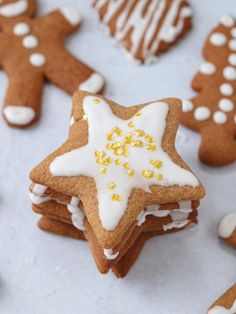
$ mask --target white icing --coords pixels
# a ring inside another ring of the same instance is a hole
[[[236,125],[236,114],[234,117],[234,122]]]
[[[223,218],[220,222],[218,228],[218,232],[220,236],[220,237],[224,238],[228,238],[232,235],[236,228],[236,212],[229,214],[223,217]]]
[[[50,171],[53,176],[78,176],[83,175],[93,177],[96,183],[99,212],[99,216],[103,227],[107,230],[114,230],[123,216],[127,206],[128,199],[133,188],[139,188],[146,191],[150,191],[149,187],[153,185],[169,186],[176,185],[182,186],[187,185],[194,187],[199,185],[197,178],[190,172],[175,164],[161,146],[162,140],[166,126],[166,119],[169,108],[167,103],[161,102],[152,103],[142,109],[140,116],[134,116],[129,120],[123,120],[114,115],[108,104],[103,99],[90,96],[86,96],[83,101],[83,108],[88,120],[89,127],[88,132],[89,136],[87,145],[64,154],[56,158],[50,165]],[[114,127],[119,127],[125,135],[133,131],[128,125],[129,121],[133,122],[136,129],[144,130],[148,134],[153,136],[154,142],[158,149],[155,151],[151,151],[144,148],[129,146],[129,153],[127,157],[113,155],[112,151],[105,148],[108,142],[107,135]],[[120,158],[122,163],[127,162],[134,171],[134,175],[129,177],[124,169],[120,166],[115,165],[114,162],[110,163],[105,175],[100,174],[100,165],[96,163],[95,155],[95,151],[105,151],[107,155],[113,157],[111,159]],[[163,181],[153,177],[149,179],[141,175],[143,170],[153,168],[150,164],[150,159],[156,159],[162,161],[162,167],[157,171],[163,175]],[[111,201],[112,192],[107,188],[108,184],[115,181],[117,187],[115,192],[122,196],[121,201]],[[100,103],[95,102],[96,100]]]
[[[219,124],[223,124],[227,122],[227,117],[225,113],[220,111],[216,111],[213,115],[213,119],[215,123]]]
[[[234,54],[230,54],[228,60],[230,65],[235,66],[236,66],[236,54],[232,53]]]
[[[73,225],[78,229],[84,231],[85,229],[85,227],[83,223],[85,215],[84,214],[82,210],[80,209],[79,204],[80,201],[79,200],[77,197],[72,197],[70,204],[66,206],[71,214],[71,217]]]
[[[36,67],[40,67],[44,65],[45,65],[46,61],[46,57],[43,54],[39,53],[33,53],[32,55],[31,53],[29,60],[32,65]]]
[[[235,22],[233,17],[229,15],[223,15],[220,19],[221,24],[222,24],[227,27],[231,27],[233,26]]]
[[[79,85],[79,90],[88,91],[86,92],[96,93],[100,91],[104,85],[104,81],[103,77],[99,74],[97,73],[93,73],[88,79]]]
[[[232,85],[227,83],[223,83],[220,87],[220,91],[222,95],[227,96],[232,96],[234,92],[233,86]]]
[[[186,112],[190,112],[193,111],[194,107],[192,102],[189,100],[182,100],[182,111],[186,113]]]
[[[208,107],[202,106],[200,106],[196,108],[194,112],[194,116],[195,120],[200,121],[204,121],[208,119],[210,117],[211,113]]]
[[[112,249],[104,249],[104,253],[105,257],[109,260],[113,260],[117,258],[119,254],[119,252],[115,253],[114,254]]]
[[[234,104],[232,100],[225,98],[224,98],[220,100],[218,105],[221,110],[227,112],[231,112],[234,108]]]
[[[24,47],[29,49],[31,48],[35,48],[37,47],[39,42],[37,37],[33,35],[28,35],[24,37],[23,40],[23,45]]]
[[[18,16],[26,12],[28,8],[28,0],[17,0],[16,2],[7,4],[1,7],[0,8],[0,16],[3,16],[9,18]]]
[[[163,226],[163,229],[165,232],[174,228],[178,228],[178,229],[182,228],[187,225],[190,221],[188,220],[184,220],[182,221],[175,221],[170,223]]]
[[[225,79],[228,80],[236,80],[236,69],[231,66],[228,66],[224,68],[223,73]]]
[[[207,314],[235,314],[236,312],[236,300],[235,300],[231,308],[229,309],[226,308],[222,306],[218,305],[215,306],[209,310]]]
[[[38,184],[34,184],[32,188],[32,192],[35,194],[39,196],[41,196],[47,191],[48,187],[44,185]]]
[[[236,38],[236,27],[235,27],[231,29],[231,33],[232,37]]]
[[[74,124],[75,120],[73,116],[72,116],[70,120],[70,126],[72,126]]]
[[[30,31],[30,27],[27,23],[23,22],[19,22],[21,23],[18,23],[14,26],[13,31],[13,33],[17,36],[23,36],[27,35]]]
[[[4,115],[8,122],[15,125],[19,125],[20,126],[29,124],[34,118],[35,116],[35,111],[31,108],[24,106],[8,106],[4,108]]]
[[[216,46],[220,46],[225,45],[227,41],[227,36],[226,38],[225,34],[217,32],[215,33],[213,33],[210,37],[210,43]]]
[[[232,51],[236,51],[236,39],[231,39],[229,42],[229,47]]]
[[[215,73],[216,69],[215,65],[212,63],[208,62],[204,62],[200,67],[199,71],[203,74],[207,75],[211,75]]]
[[[30,192],[30,199],[33,204],[38,205],[46,202],[50,200],[51,200],[51,198],[47,196],[44,196],[44,193],[47,191],[48,187],[40,184],[34,184],[32,188],[32,192]]]
[[[131,31],[131,46],[130,51],[131,55],[135,56],[138,50],[141,48],[144,60],[148,60],[154,61],[153,56],[155,56],[160,46],[161,42],[171,43],[175,41],[178,36],[182,33],[185,25],[185,19],[192,16],[192,11],[189,7],[185,6],[180,9],[183,2],[179,0],[172,1],[165,16],[165,19],[161,22],[162,17],[166,11],[168,2],[165,0],[146,0],[134,2],[133,0],[98,0],[95,4],[95,8],[98,12],[103,9],[104,6],[107,6],[105,14],[100,16],[100,17],[105,25],[109,25],[114,16],[118,17],[116,21],[114,38],[119,42],[123,42]],[[159,26],[160,28],[158,32],[156,32]],[[143,13],[146,8],[145,15]]]
[[[81,18],[78,12],[75,8],[67,7],[63,7],[59,9],[61,13],[65,18],[72,26],[76,26],[81,22]]]

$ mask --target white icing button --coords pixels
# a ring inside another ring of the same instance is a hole
[[[186,112],[190,112],[192,111],[194,107],[192,102],[189,100],[182,100],[182,111],[186,113]]]
[[[234,90],[232,86],[233,85],[227,84],[229,83],[225,83],[220,86],[220,91],[222,95],[228,96],[232,96],[233,92],[234,94]]]
[[[13,33],[17,36],[23,36],[27,35],[30,31],[30,27],[27,23],[21,22],[19,23],[18,23],[14,26]]]
[[[221,237],[224,238],[229,238],[232,234],[234,231],[236,227],[236,213],[232,213],[223,217],[219,224],[218,228],[218,232]]]
[[[36,67],[39,67],[45,65],[46,61],[46,57],[42,54],[38,53],[34,53],[30,55],[30,59],[29,60],[32,65]]]
[[[221,24],[222,24],[227,27],[232,27],[234,24],[234,20],[232,16],[228,15],[223,15],[220,19]]]
[[[18,16],[26,12],[28,8],[28,0],[19,0],[16,2],[11,3],[7,4],[3,5],[5,6],[0,7],[0,16],[8,17],[9,18]]]
[[[230,54],[228,60],[229,62],[232,66],[236,66],[236,54]]]
[[[194,113],[194,118],[198,121],[202,121],[207,120],[210,116],[211,112],[210,112],[209,108],[208,108],[204,106],[201,106],[197,108],[196,109]]]
[[[231,39],[229,42],[229,47],[232,51],[236,51],[236,39]]]
[[[12,124],[21,126],[22,125],[26,125],[30,123],[34,118],[35,117],[35,113],[33,109],[25,106],[6,106],[4,110],[4,115],[8,122]]]
[[[76,26],[81,22],[81,18],[79,14],[76,9],[68,7],[63,7],[59,9],[61,13],[65,18],[72,26]]]
[[[227,40],[227,37],[222,33],[216,32],[218,33],[214,33],[210,36],[210,40],[211,44],[215,45],[216,46],[221,46],[225,44],[226,44]]]
[[[236,27],[234,27],[233,29],[232,27],[231,34],[235,39],[236,37]]]
[[[23,46],[26,48],[36,48],[38,45],[38,40],[36,36],[32,35],[27,35],[29,36],[24,37],[23,42]]]
[[[220,111],[216,111],[213,115],[213,119],[215,123],[219,124],[223,124],[227,122],[227,118],[226,114]]]
[[[215,73],[216,69],[215,65],[214,64],[209,62],[204,62],[206,63],[203,63],[200,67],[199,71],[203,74],[207,75],[211,75]]]
[[[225,79],[228,80],[236,80],[236,69],[232,68],[234,67],[228,66],[225,69],[224,67],[223,74]]]
[[[81,84],[79,86],[79,90],[88,91],[86,92],[96,93],[100,91],[104,85],[104,80],[102,76],[97,73],[93,73],[88,79]]]
[[[230,112],[234,109],[234,105],[233,101],[229,100],[231,99],[224,98],[220,100],[218,105],[221,110],[226,112]]]

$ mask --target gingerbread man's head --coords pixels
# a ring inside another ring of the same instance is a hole
[[[1,24],[5,21],[11,19],[15,19],[21,17],[33,17],[36,12],[36,0],[0,0],[0,24]]]

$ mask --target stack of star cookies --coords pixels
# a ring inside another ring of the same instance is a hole
[[[181,107],[180,101],[176,99],[166,99],[126,108],[100,96],[85,92],[75,92],[73,99],[72,122],[67,140],[60,148],[50,155],[32,171],[30,177],[32,181],[30,193],[34,211],[42,215],[39,223],[40,229],[75,238],[87,240],[100,273],[107,273],[111,268],[117,277],[124,277],[137,258],[146,240],[154,236],[176,231],[189,227],[197,222],[197,209],[199,205],[199,201],[204,195],[204,189],[200,182],[176,152],[174,143]]]

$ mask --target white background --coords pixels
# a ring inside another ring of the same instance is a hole
[[[38,218],[32,211],[28,195],[28,174],[30,169],[61,144],[67,136],[71,106],[70,97],[52,85],[47,85],[44,90],[42,119],[37,125],[29,129],[21,131],[8,128],[1,117],[0,124],[0,262],[0,314],[87,313],[114,313],[197,314],[206,313],[208,306],[231,285],[236,281],[236,252],[217,238],[217,223],[224,214],[235,210],[236,164],[218,169],[206,167],[198,161],[197,154],[199,143],[199,135],[182,128],[178,140],[178,150],[193,169],[199,176],[206,187],[207,195],[201,206],[198,229],[156,238],[147,243],[140,257],[126,278],[118,281],[111,273],[103,277],[97,270],[86,242],[73,240],[42,232],[35,226]],[[99,27],[88,0],[40,0],[39,5],[39,14],[66,4],[71,4],[79,9],[83,18],[81,30],[67,41],[67,45],[73,53],[103,74],[107,80],[106,96],[128,105],[140,103],[164,97],[175,96],[185,98],[194,95],[190,87],[190,81],[202,60],[200,52],[206,35],[217,22],[219,17],[224,13],[236,12],[236,0],[191,0],[194,12],[194,28],[179,45],[163,56],[156,65],[144,67],[134,65],[115,47]],[[3,100],[8,81],[1,71],[0,76],[0,99]]]

